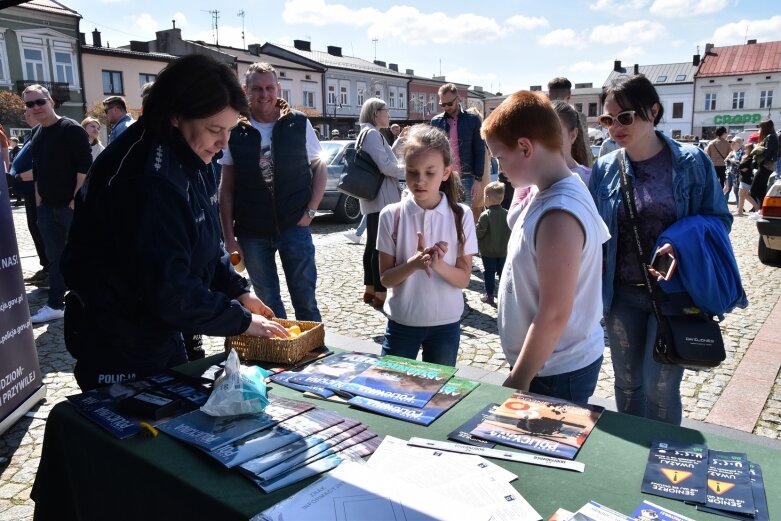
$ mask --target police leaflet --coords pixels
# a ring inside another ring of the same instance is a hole
[[[641,490],[646,493],[668,498],[704,504],[706,497],[708,450],[704,445],[661,441],[653,441],[651,448]]]

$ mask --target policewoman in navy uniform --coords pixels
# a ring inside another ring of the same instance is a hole
[[[70,292],[66,298],[65,323],[65,345],[76,360],[74,375],[82,390],[150,375],[187,361],[182,335],[228,336],[243,333],[259,336],[289,336],[282,326],[270,320],[273,312],[250,292],[248,282],[234,271],[221,243],[216,180],[211,162],[214,155],[227,145],[230,131],[236,124],[240,113],[248,110],[246,97],[232,69],[205,56],[190,55],[172,62],[159,75],[144,101],[143,116],[105,149],[95,161],[76,200],[74,218],[61,266]]]

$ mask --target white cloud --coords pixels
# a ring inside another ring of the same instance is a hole
[[[756,39],[761,42],[778,40],[778,36],[781,32],[781,16],[777,15],[769,19],[765,20],[748,20],[744,19],[739,21],[727,24],[716,29],[713,35],[709,41],[719,45],[731,45],[744,43],[746,38],[751,39]]]
[[[596,11],[603,11],[620,12],[632,9],[639,9],[644,7],[650,0],[597,0],[595,3],[590,5],[589,8]]]
[[[657,15],[671,18],[676,17],[688,17],[717,12],[725,8],[728,4],[728,0],[655,0],[651,6],[650,12]]]
[[[604,73],[606,77],[614,66],[613,60],[600,61],[602,62],[583,61],[575,63],[569,67],[570,71],[578,73],[584,73],[599,72]]]
[[[547,19],[543,17],[528,17],[517,15],[510,18],[505,21],[505,26],[512,28],[531,30],[542,27],[548,27],[549,23]]]
[[[487,91],[492,85],[495,89],[499,84],[499,80],[497,75],[493,73],[480,73],[472,71],[465,67],[459,67],[454,69],[445,71],[446,78],[450,81],[469,84],[471,86],[478,85],[484,87]]]
[[[154,33],[159,29],[159,25],[157,21],[148,13],[144,13],[132,17],[134,24],[143,30],[149,33]]]
[[[172,19],[176,21],[177,27],[186,27],[188,23],[187,17],[182,12],[178,11],[172,17]]]
[[[642,21],[632,21],[617,25],[599,25],[593,28],[589,38],[591,42],[605,44],[632,44],[662,41],[662,37],[666,35],[666,28],[661,24],[644,20]]]
[[[572,29],[556,29],[538,38],[538,44],[544,46],[578,47],[582,44],[577,37],[576,32]]]
[[[341,4],[326,4],[326,0],[287,0],[282,15],[285,22],[291,24],[310,24],[320,26],[340,24],[358,27],[365,27],[369,36],[413,45],[473,42],[483,42],[498,39],[519,28],[526,29],[547,26],[549,22],[544,18],[532,18],[517,16],[508,19],[503,26],[493,18],[470,13],[451,15],[441,12],[424,13],[415,7],[404,5],[392,6],[385,12],[372,8],[354,9]]]

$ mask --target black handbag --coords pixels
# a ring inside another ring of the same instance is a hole
[[[625,150],[620,150],[619,155],[621,191],[627,217],[633,229],[642,272],[645,280],[645,285],[650,294],[652,306],[657,322],[657,332],[653,350],[653,357],[656,362],[663,364],[672,364],[695,370],[716,367],[726,358],[722,334],[718,323],[705,313],[688,314],[682,312],[675,314],[662,314],[658,285],[653,284],[648,271],[647,256],[643,250],[637,223],[637,209],[625,166]]]
[[[372,129],[365,129],[359,134],[353,159],[348,164],[337,185],[338,190],[348,195],[366,200],[371,200],[375,198],[379,192],[385,177],[379,170],[374,161],[369,154],[362,149],[363,140],[367,133]]]

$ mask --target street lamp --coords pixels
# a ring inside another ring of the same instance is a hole
[[[334,103],[333,108],[333,113],[332,118],[331,118],[333,122],[331,130],[333,131],[336,127],[336,113],[337,109],[339,109],[343,108],[342,103],[340,102],[338,103]]]

